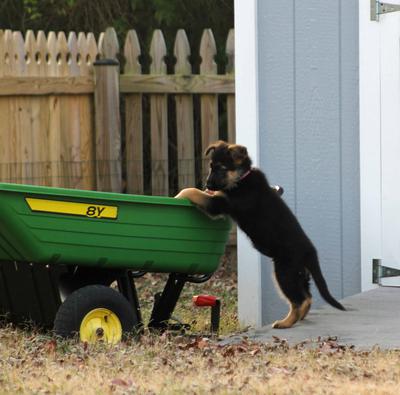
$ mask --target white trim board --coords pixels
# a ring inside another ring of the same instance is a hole
[[[235,0],[234,4],[235,10],[235,69],[236,91],[236,141],[240,144],[246,145],[255,166],[259,165],[259,129],[258,106],[258,79],[257,28],[257,0]],[[257,327],[262,326],[262,298],[261,255],[255,250],[246,236],[239,229],[238,234],[238,292],[239,296],[238,305],[239,322],[243,325]]]
[[[361,267],[361,289],[365,291],[375,287],[372,283],[372,259],[380,259],[382,254],[382,246],[381,237],[382,233],[381,222],[381,157],[380,124],[381,120],[380,107],[380,61],[379,57],[380,45],[379,33],[380,29],[379,22],[370,21],[370,2],[365,0],[359,2],[359,88],[360,122],[360,187]]]

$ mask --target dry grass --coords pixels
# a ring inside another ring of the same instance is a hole
[[[120,393],[159,394],[240,394],[397,394],[400,382],[400,352],[383,352],[376,350],[369,352],[357,352],[339,347],[334,341],[322,341],[313,348],[302,346],[289,349],[284,341],[278,341],[273,344],[260,344],[244,341],[240,344],[222,347],[211,341],[200,338],[164,335],[160,337],[145,335],[140,342],[129,341],[111,348],[100,345],[90,346],[72,341],[58,342],[50,337],[8,328],[0,329],[0,393],[97,394]]]
[[[215,341],[202,337],[208,333],[209,312],[194,310],[189,301],[194,292],[204,291],[205,285],[188,287],[176,314],[185,320],[195,320],[193,333],[185,336],[167,333],[161,336],[146,334],[139,340],[130,339],[112,348],[100,344],[93,346],[80,343],[75,340],[65,341],[56,340],[50,334],[4,326],[0,327],[0,394],[145,394],[341,394],[398,394],[400,386],[400,352],[373,350],[369,352],[359,352],[339,346],[334,339],[326,339],[314,344],[302,344],[289,348],[285,341],[277,338],[273,344],[252,343],[244,339],[240,344],[221,346]],[[235,307],[236,290],[234,277],[223,272],[207,285],[206,290],[223,297],[225,307],[222,323],[222,330],[225,334],[238,329]],[[147,300],[146,315],[150,304],[150,295],[145,294],[157,284],[158,276],[150,276],[140,286],[141,299]]]

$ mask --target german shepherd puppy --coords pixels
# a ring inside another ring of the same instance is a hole
[[[180,198],[187,198],[211,216],[230,215],[251,240],[256,249],[273,260],[276,280],[283,294],[288,300],[290,307],[288,315],[284,318],[273,323],[273,328],[291,328],[297,321],[305,318],[311,306],[312,298],[310,291],[310,273],[313,278],[322,297],[334,307],[341,310],[346,310],[330,293],[321,271],[315,247],[307,236],[294,215],[274,188],[271,188],[264,174],[258,169],[251,167],[252,162],[244,146],[218,141],[207,148],[205,155],[211,154],[210,168],[206,183],[206,192],[193,188],[184,189],[175,197]]]

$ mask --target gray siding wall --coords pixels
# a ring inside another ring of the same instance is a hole
[[[270,0],[258,0],[258,14],[260,157],[260,164],[271,184],[281,184],[285,190],[284,198],[295,213],[318,250],[322,269],[333,295],[338,298],[361,292],[360,263],[359,145],[358,78],[358,2],[354,0],[282,0],[278,2]],[[263,258],[263,323],[270,323],[287,312],[287,306],[277,294],[272,278],[272,265],[267,258]],[[318,292],[314,287],[315,305],[322,304]]]

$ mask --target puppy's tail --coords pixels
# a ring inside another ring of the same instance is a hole
[[[321,271],[316,251],[310,257],[309,255],[305,261],[305,265],[311,274],[319,291],[321,295],[325,300],[327,302],[332,306],[340,310],[346,311],[343,305],[336,300],[330,293],[326,282]]]

